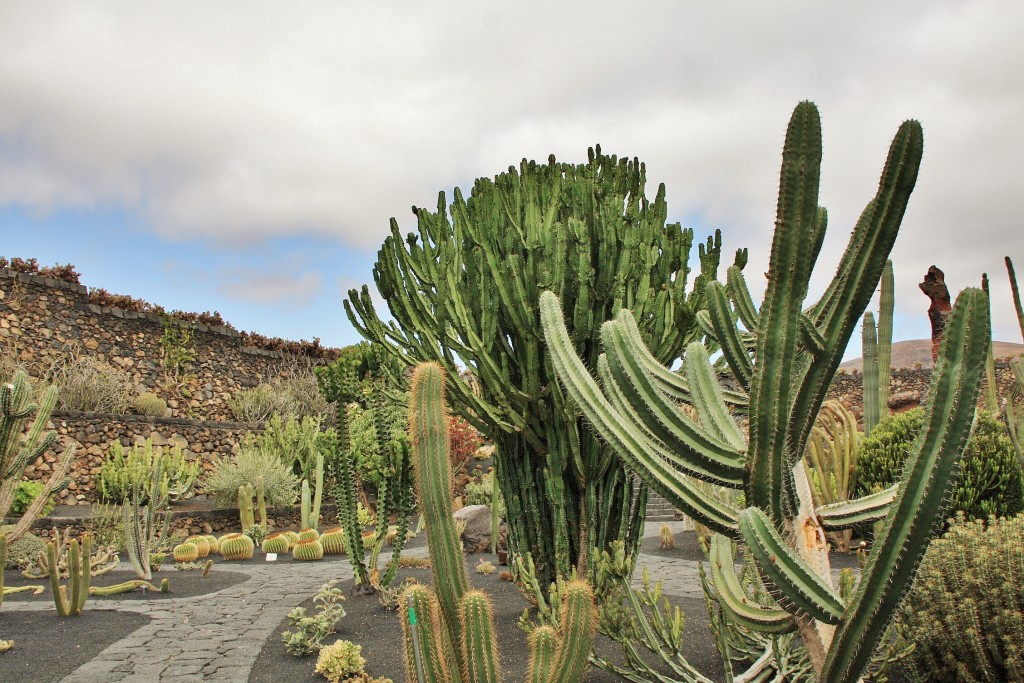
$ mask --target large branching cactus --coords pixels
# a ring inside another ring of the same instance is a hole
[[[671,363],[697,334],[696,313],[705,307],[703,283],[716,275],[722,249],[719,235],[699,246],[700,268],[692,293],[687,292],[693,231],[666,222],[667,208],[663,184],[652,201],[645,196],[646,170],[640,162],[602,154],[599,146],[584,165],[526,162],[492,179],[478,178],[467,200],[458,188],[449,207],[442,192],[435,211],[414,207],[419,230],[403,238],[395,219],[374,267],[374,280],[395,321],[385,324],[376,313],[368,289],[352,290],[345,304],[350,320],[363,336],[380,343],[410,364],[431,360],[444,367],[454,410],[494,441],[496,475],[508,507],[510,551],[534,556],[544,586],[585,562],[591,548],[605,548],[620,537],[634,553],[646,505],[646,490],[614,460],[613,452],[589,431],[559,389],[542,345],[537,300],[541,290],[553,290],[562,298],[574,351],[591,363],[599,353],[598,326],[624,306],[636,311],[642,336],[659,362]],[[458,360],[467,365],[478,382],[479,393],[459,377]]]
[[[451,510],[453,486],[449,462],[450,439],[444,393],[444,370],[435,363],[420,364],[414,373],[410,412],[410,430],[413,440],[413,458],[421,510],[427,522],[426,531],[433,576],[433,589],[416,583],[406,590],[401,602],[407,678],[434,683],[500,683],[501,673],[491,602],[483,592],[471,589],[459,540]],[[574,683],[583,679],[598,620],[593,591],[587,581],[575,580],[564,583],[557,629],[549,625],[536,628],[530,638],[531,659],[526,680],[537,683]]]
[[[10,510],[25,468],[52,447],[56,441],[56,432],[45,429],[57,398],[57,387],[51,386],[45,390],[39,403],[34,402],[34,391],[27,374],[22,370],[17,370],[9,382],[0,387],[0,518],[5,517]],[[74,448],[68,448],[60,456],[42,490],[25,511],[13,528],[6,532],[8,542],[13,543],[26,533],[52,495],[68,485],[68,473],[74,457]],[[34,419],[24,435],[25,428],[34,414]]]
[[[825,236],[826,214],[817,204],[822,139],[817,108],[807,101],[797,106],[789,125],[783,155],[777,218],[764,302],[756,309],[738,269],[730,268],[726,283],[712,282],[707,285],[709,308],[706,323],[739,385],[748,395],[746,434],[738,426],[702,343],[688,345],[680,376],[659,365],[640,341],[633,314],[625,310],[601,328],[605,354],[597,364],[603,384],[603,393],[572,349],[558,298],[549,291],[541,296],[541,316],[554,367],[572,399],[628,466],[680,509],[715,531],[743,542],[782,610],[748,615],[750,627],[799,630],[818,679],[830,683],[858,681],[887,628],[941,517],[948,484],[969,436],[989,341],[988,298],[977,289],[963,291],[946,325],[941,354],[933,374],[924,427],[897,485],[872,497],[814,508],[802,458],[814,422],[847,343],[878,282],[915,183],[922,152],[922,129],[915,120],[904,123],[895,137],[876,194],[859,219],[832,282],[819,302],[805,306],[809,278]],[[885,518],[857,589],[847,603],[832,584],[824,531]],[[701,479],[744,492],[746,509],[705,495],[695,482]],[[693,405],[694,411],[679,410],[680,396]],[[728,598],[727,584],[715,587]]]

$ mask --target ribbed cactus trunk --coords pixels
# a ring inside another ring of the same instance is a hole
[[[396,221],[378,256],[373,277],[396,322],[385,324],[376,313],[368,288],[351,291],[345,305],[350,319],[363,336],[384,345],[405,363],[438,362],[445,371],[452,409],[494,440],[496,475],[507,505],[510,551],[533,556],[543,585],[585,563],[590,551],[620,539],[635,553],[644,513],[645,491],[583,422],[559,388],[542,344],[537,299],[546,288],[560,294],[574,348],[588,363],[597,364],[600,324],[624,306],[637,310],[641,334],[660,362],[671,363],[697,334],[696,313],[706,307],[703,284],[716,275],[721,249],[718,235],[700,247],[700,275],[688,293],[692,231],[667,223],[663,185],[653,201],[644,196],[645,168],[639,162],[603,155],[598,147],[583,165],[526,162],[492,179],[478,179],[468,200],[457,188],[450,207],[442,193],[435,211],[414,207],[419,231],[403,238]],[[456,359],[467,365],[479,380],[479,395],[460,379]]]

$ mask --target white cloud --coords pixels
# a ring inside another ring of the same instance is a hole
[[[997,335],[1015,339],[1001,265],[1004,252],[1024,260],[1016,207],[1019,159],[1024,155],[1024,45],[1016,31],[1024,21],[1024,5],[994,1],[837,5],[792,1],[759,6],[698,2],[530,2],[516,3],[305,3],[298,8],[268,3],[34,3],[0,9],[0,200],[39,211],[114,206],[140,211],[162,237],[241,244],[281,235],[330,234],[362,250],[380,244],[392,215],[411,228],[410,204],[433,206],[438,190],[500,171],[524,157],[582,160],[589,145],[646,160],[650,182],[666,182],[673,220],[696,215],[724,231],[727,248],[750,246],[752,273],[764,272],[773,217],[778,158],[788,112],[799,99],[811,98],[821,106],[825,138],[822,201],[830,209],[832,231],[814,285],[820,292],[863,203],[871,196],[889,140],[902,119],[913,116],[925,123],[926,152],[922,173],[895,255],[900,309],[921,315],[927,302],[915,286],[931,262],[945,269],[954,292],[989,270],[994,282]],[[283,288],[309,292],[322,284],[308,273]],[[224,290],[242,294],[255,290],[227,284]]]
[[[291,308],[307,308],[323,289],[323,276],[320,272],[312,271],[277,273],[268,273],[253,269],[237,269],[220,277],[223,279],[216,289],[222,294],[236,300],[273,306],[287,306]]]

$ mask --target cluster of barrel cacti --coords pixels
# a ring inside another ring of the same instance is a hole
[[[496,683],[502,679],[491,603],[484,593],[470,588],[465,563],[452,514],[452,482],[449,461],[447,415],[444,399],[444,373],[439,365],[428,363],[419,365],[414,374],[410,413],[410,427],[420,509],[424,516],[433,577],[433,589],[415,583],[407,589],[402,601],[402,621],[405,644],[405,662],[408,679],[439,683]],[[564,588],[558,630],[548,625],[535,628],[530,637],[531,658],[527,677],[528,681],[569,683],[582,680],[598,622],[593,592],[587,581],[569,581]]]
[[[694,232],[666,222],[668,212],[663,184],[654,198],[645,197],[646,169],[640,161],[603,154],[598,146],[584,164],[524,162],[493,178],[478,178],[467,200],[457,188],[450,207],[441,193],[435,210],[414,207],[418,231],[403,237],[395,220],[374,266],[374,279],[396,322],[385,323],[375,310],[368,288],[350,291],[345,308],[355,328],[406,364],[433,361],[443,366],[454,400],[453,409],[495,442],[495,472],[508,508],[510,552],[534,556],[544,585],[584,564],[591,548],[604,548],[619,537],[635,552],[644,517],[646,488],[624,470],[613,454],[583,423],[556,383],[541,340],[537,304],[539,293],[548,288],[562,296],[574,349],[590,364],[599,354],[597,327],[624,305],[636,310],[642,333],[660,362],[671,362],[697,334],[696,315],[705,305],[703,282],[715,276],[722,249],[718,234],[699,247],[699,276],[692,282],[688,263]],[[458,361],[471,368],[479,393],[461,379]]]
[[[34,402],[34,390],[26,372],[20,369],[15,371],[9,382],[0,387],[0,519],[8,515],[26,467],[40,457],[56,443],[56,431],[46,431],[46,426],[57,398],[57,388],[51,385],[43,392],[41,402]],[[25,534],[53,494],[63,489],[68,483],[67,475],[74,457],[74,449],[67,449],[52,466],[52,471],[43,488],[12,528],[5,533],[11,544]],[[32,422],[26,434],[25,429],[31,418]]]
[[[833,280],[818,303],[805,305],[811,273],[825,236],[826,212],[817,205],[822,140],[817,109],[807,101],[797,107],[790,122],[783,153],[777,219],[763,304],[755,308],[739,268],[730,268],[726,283],[709,282],[705,329],[712,335],[741,392],[722,388],[703,343],[688,345],[680,374],[670,372],[643,346],[633,314],[625,310],[601,328],[605,353],[595,364],[604,384],[603,393],[573,349],[558,298],[549,291],[541,296],[541,315],[553,365],[567,392],[597,431],[650,486],[684,512],[720,534],[742,541],[754,558],[763,579],[777,595],[780,608],[745,614],[745,595],[730,595],[728,581],[715,586],[750,628],[799,631],[819,681],[858,681],[891,621],[941,516],[947,489],[971,429],[989,338],[988,298],[977,288],[962,293],[948,319],[929,394],[926,424],[896,486],[871,497],[814,508],[802,458],[817,414],[849,339],[880,278],[916,179],[922,153],[922,129],[916,121],[904,122],[894,140],[876,194],[859,218]],[[832,584],[824,532],[884,518],[857,590],[845,601]],[[745,508],[701,492],[698,479],[743,492]],[[730,410],[747,413],[747,430],[743,432]],[[692,404],[696,418],[678,408],[678,399]],[[770,666],[771,652],[755,666]]]

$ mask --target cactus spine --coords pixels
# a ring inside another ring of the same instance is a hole
[[[7,517],[26,467],[40,457],[56,443],[56,432],[45,429],[57,397],[57,388],[51,385],[43,393],[40,403],[33,402],[33,389],[27,374],[22,370],[17,370],[9,382],[0,386],[0,517]],[[12,543],[24,535],[41,512],[51,495],[63,489],[68,483],[67,475],[74,456],[74,448],[65,450],[56,463],[42,490],[7,534],[7,540]],[[34,418],[26,436],[22,438],[25,427],[34,414]]]
[[[60,584],[56,543],[52,541],[47,544],[47,557],[52,595],[58,614],[63,617],[80,615],[90,592],[90,583],[91,575],[89,557],[91,552],[92,542],[89,534],[83,534],[81,552],[77,540],[72,540],[69,545],[68,566],[71,593],[69,598],[67,586]]]
[[[451,511],[452,481],[449,460],[450,443],[444,397],[444,372],[438,364],[423,363],[414,372],[409,417],[414,467],[421,511],[427,521],[427,541],[430,552],[434,589],[415,584],[408,589],[402,602],[408,680],[418,680],[412,653],[412,628],[418,629],[427,680],[461,683],[500,683],[501,677],[491,604],[485,594],[470,588],[465,563]],[[587,581],[572,581],[567,584],[559,619],[560,631],[531,639],[531,679],[549,683],[571,683],[582,679],[592,645],[597,622],[593,591]],[[410,622],[407,604],[410,598],[419,619],[414,627]]]
[[[457,412],[494,441],[496,476],[507,505],[510,551],[534,556],[543,586],[584,566],[592,548],[604,549],[621,537],[631,554],[636,550],[646,502],[646,490],[615,461],[613,452],[587,429],[559,389],[544,355],[536,302],[542,288],[555,290],[563,298],[574,348],[588,364],[597,363],[597,326],[625,305],[636,309],[642,334],[661,363],[671,362],[699,332],[695,314],[705,307],[704,282],[715,276],[722,249],[718,234],[699,247],[699,275],[691,282],[690,253],[694,232],[667,223],[664,185],[651,200],[645,196],[646,168],[638,161],[606,155],[598,148],[580,165],[526,161],[493,178],[478,179],[468,199],[457,188],[450,206],[442,192],[435,210],[414,207],[418,231],[403,237],[395,219],[374,267],[374,279],[397,324],[383,322],[375,310],[367,287],[350,292],[345,307],[355,328],[405,363],[437,362],[444,368]],[[481,388],[479,396],[459,376],[455,358],[472,367]]]
[[[980,290],[967,290],[959,297],[947,325],[929,393],[927,426],[890,499],[829,505],[831,518],[885,518],[882,532],[851,603],[844,606],[832,587],[821,521],[811,499],[802,456],[827,389],[849,339],[880,278],[917,176],[924,141],[918,122],[904,122],[893,141],[876,196],[862,213],[833,281],[819,302],[805,306],[809,278],[824,238],[827,214],[817,206],[821,149],[820,126],[815,105],[805,101],[794,110],[784,146],[777,219],[764,302],[758,311],[749,306],[739,270],[731,267],[727,284],[708,283],[709,327],[742,388],[749,387],[747,442],[726,409],[726,398],[702,344],[690,344],[684,358],[684,373],[698,421],[671,407],[682,382],[655,366],[635,333],[632,316],[627,310],[601,328],[606,357],[597,364],[608,393],[604,395],[573,351],[557,297],[548,291],[541,296],[541,317],[555,370],[572,398],[598,432],[647,483],[680,509],[721,534],[744,540],[764,579],[780,594],[780,604],[793,615],[818,680],[833,683],[858,681],[914,575],[934,524],[941,519],[943,495],[971,428],[988,342],[988,299]],[[686,473],[745,491],[746,511],[703,494]],[[739,336],[738,319],[754,334],[753,354],[726,341]],[[750,369],[749,386],[742,375]]]

